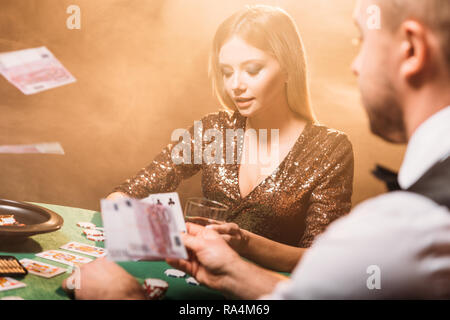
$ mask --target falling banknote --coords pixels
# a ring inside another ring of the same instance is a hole
[[[56,142],[52,143],[42,143],[38,144],[20,145],[0,145],[0,154],[28,154],[26,153],[55,154],[64,155],[64,151],[60,143]]]
[[[39,92],[75,82],[76,80],[54,56],[46,47],[40,47],[31,49],[2,53],[0,53],[0,72],[6,79],[20,90],[27,95],[34,94]]]

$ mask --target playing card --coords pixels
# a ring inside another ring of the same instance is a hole
[[[92,261],[92,259],[80,256],[70,253],[68,253],[56,250],[48,250],[50,251],[46,251],[36,254],[37,257],[41,257],[42,258],[73,266],[74,263],[83,264],[88,263]]]
[[[4,145],[0,146],[0,153],[5,154],[55,154],[64,155],[64,150],[59,142],[50,142],[48,143],[31,144],[25,145]]]
[[[46,278],[51,278],[66,272],[66,269],[61,268],[44,263],[37,261],[29,259],[23,259],[19,261],[28,271],[29,273]]]
[[[20,288],[26,287],[26,284],[11,278],[7,277],[0,277],[0,291],[5,291]]]
[[[83,232],[86,236],[104,236],[104,235],[103,231],[97,230],[88,229],[84,229]]]
[[[71,242],[67,244],[60,247],[60,249],[64,249],[66,250],[75,252],[80,253],[98,258],[106,255],[106,250],[103,248],[93,246],[81,243],[75,242]]]
[[[0,72],[6,79],[20,90],[26,95],[33,94],[46,90],[75,82],[76,80],[53,55],[46,47],[40,47],[31,49],[9,52],[0,54]]]
[[[180,232],[177,225],[170,212],[164,206],[160,205],[151,204],[134,199],[127,199],[105,200],[101,201],[102,214],[105,231],[108,236],[106,240],[106,247],[108,250],[109,258],[114,261],[147,260],[162,260],[166,258],[178,258],[187,259],[187,253],[185,248],[181,241]]]
[[[87,239],[95,242],[104,242],[106,238],[103,236],[87,236]]]
[[[90,222],[79,222],[78,221],[77,226],[85,229],[89,229],[93,230],[96,229],[96,225]]]
[[[177,191],[172,193],[166,193],[152,194],[147,198],[140,200],[148,203],[157,204],[165,206],[170,213],[173,218],[174,219],[178,229],[183,232],[186,232],[186,229],[184,217],[179,197]]]

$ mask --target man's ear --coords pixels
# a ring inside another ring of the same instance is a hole
[[[402,60],[400,70],[401,75],[406,79],[410,79],[423,71],[425,67],[429,53],[429,47],[424,26],[417,21],[407,20],[400,26],[400,34],[402,41],[400,51],[401,49],[401,58]]]

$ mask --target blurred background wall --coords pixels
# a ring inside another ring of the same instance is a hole
[[[207,73],[208,51],[216,28],[224,19],[246,4],[264,3],[283,7],[293,16],[303,37],[308,57],[313,105],[321,123],[346,132],[353,144],[355,156],[354,204],[385,191],[384,185],[371,176],[370,172],[376,162],[395,170],[399,169],[405,148],[388,144],[370,134],[367,119],[361,104],[355,78],[349,69],[357,50],[351,42],[357,33],[351,19],[355,0],[287,0],[271,1],[225,0],[0,0],[0,52],[46,46],[77,79],[76,83],[29,96],[24,95],[4,79],[0,77],[0,145],[59,141],[65,150],[66,155],[0,155],[0,198],[57,204],[92,209],[99,209],[99,199],[108,194],[112,188],[144,166],[167,144],[174,129],[187,127],[207,113],[217,111],[219,106],[213,95]],[[200,174],[182,183],[178,190],[183,202],[187,197],[201,194]],[[81,30],[70,30],[66,28],[67,6],[75,4],[81,8]]]

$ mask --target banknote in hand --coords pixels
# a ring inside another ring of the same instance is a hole
[[[170,210],[161,204],[153,204],[134,199],[122,199],[110,200],[103,199],[101,202],[101,210],[106,237],[105,242],[109,259],[116,261],[147,260],[149,261],[160,260],[167,258],[178,258],[187,259],[187,253],[180,237],[180,232],[175,219]]]

